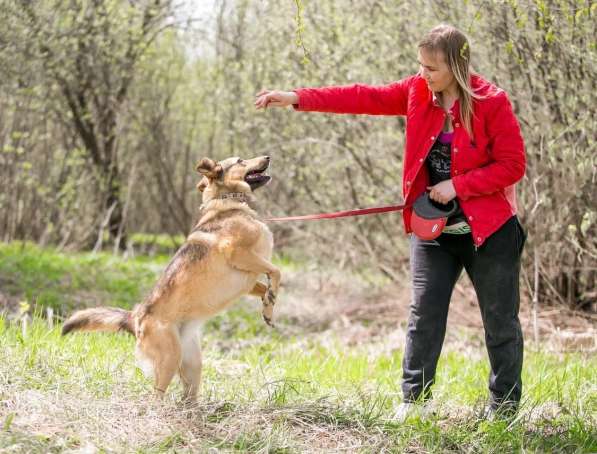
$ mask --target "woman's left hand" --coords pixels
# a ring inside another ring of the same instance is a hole
[[[446,204],[456,197],[456,191],[453,184],[451,179],[445,180],[433,186],[428,186],[427,188],[430,192],[430,198],[435,201],[444,204]]]

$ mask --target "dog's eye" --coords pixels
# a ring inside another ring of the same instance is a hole
[[[242,164],[243,160],[239,158],[237,162],[237,164]]]

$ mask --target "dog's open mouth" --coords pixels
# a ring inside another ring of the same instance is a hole
[[[267,170],[267,166],[262,169],[255,170],[248,172],[245,177],[245,181],[250,185],[252,190],[254,190],[270,181],[271,176],[265,174],[266,170]]]

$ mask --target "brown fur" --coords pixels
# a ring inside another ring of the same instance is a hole
[[[153,370],[156,390],[162,395],[176,373],[180,375],[186,399],[195,399],[201,377],[201,354],[196,335],[198,323],[222,311],[241,295],[250,294],[262,298],[264,320],[271,325],[273,310],[280,282],[280,272],[271,262],[273,243],[271,232],[251,207],[254,201],[253,191],[270,180],[263,173],[269,164],[269,156],[246,160],[231,158],[217,163],[205,157],[197,164],[197,170],[203,177],[197,188],[203,192],[203,201],[198,222],[165,270],[147,299],[130,311],[117,308],[97,308],[78,311],[64,323],[62,333],[67,334],[73,331],[125,331],[134,335],[137,341],[136,348],[139,361]],[[264,273],[268,281],[267,286],[256,279]],[[232,192],[237,198],[224,198]]]

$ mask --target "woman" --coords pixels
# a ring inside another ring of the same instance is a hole
[[[472,281],[480,305],[491,368],[489,379],[490,400],[488,415],[516,412],[521,396],[521,373],[523,357],[523,337],[518,316],[520,256],[526,237],[516,215],[515,183],[523,177],[526,165],[523,140],[509,100],[505,92],[476,74],[471,74],[469,63],[470,49],[466,36],[454,27],[439,24],[418,45],[419,73],[396,82],[381,86],[356,85],[298,89],[290,92],[265,90],[258,94],[255,103],[257,108],[294,106],[295,110],[358,114],[406,116],[406,145],[403,170],[403,190],[405,202],[409,204],[426,191],[434,202],[445,204],[456,198],[461,209],[449,219],[441,235],[433,240],[423,240],[412,234],[410,253],[413,293],[403,363],[403,401],[394,417],[401,421],[414,411],[420,411],[428,400],[444,338],[450,298],[456,281],[464,268]],[[410,234],[412,209],[403,211],[405,231]]]

